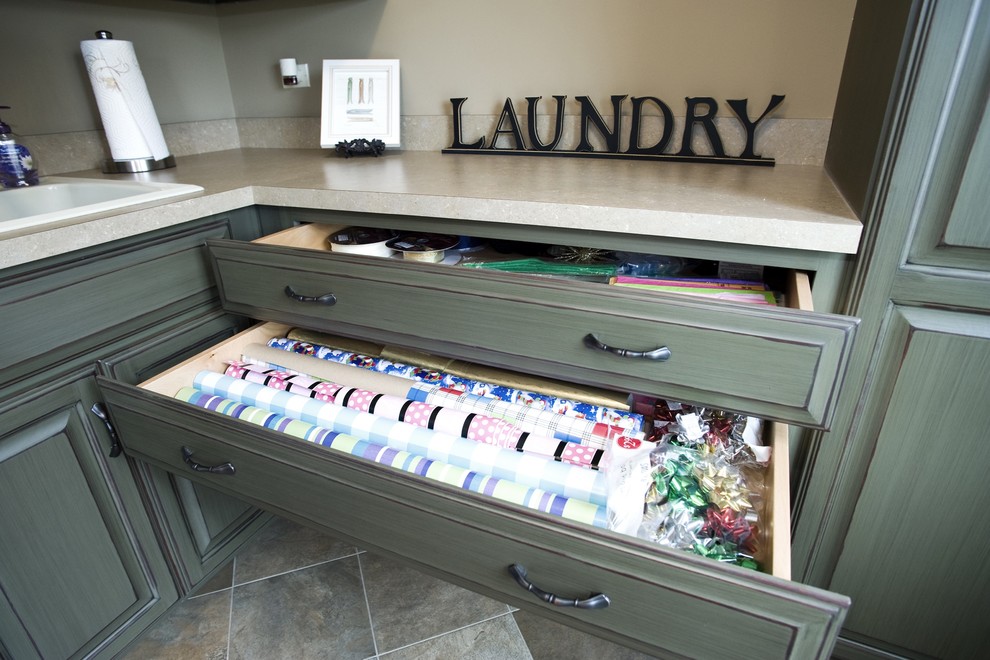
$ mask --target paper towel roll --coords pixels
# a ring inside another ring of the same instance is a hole
[[[131,42],[113,39],[97,39],[81,41],[81,49],[114,161],[143,159],[162,160],[170,155]]]

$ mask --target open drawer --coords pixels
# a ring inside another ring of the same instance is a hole
[[[775,459],[771,471],[774,505],[769,527],[772,549],[770,568],[774,576],[655,546],[644,541],[523,508],[435,482],[182,403],[171,397],[201,369],[221,370],[224,363],[240,356],[242,346],[283,334],[288,326],[270,323],[253,328],[136,387],[101,377],[99,382],[126,453],[248,501],[273,512],[322,529],[359,546],[399,558],[454,583],[655,655],[810,658],[828,656],[849,602],[846,598],[784,580],[789,571],[788,458],[786,425],[770,424]],[[513,564],[522,565],[536,586],[567,599],[584,599],[593,594],[607,594],[610,606],[594,610],[548,605],[521,588],[507,570]],[[231,475],[190,470],[183,457],[186,447],[200,466],[230,463],[237,469]]]
[[[225,310],[261,320],[278,321],[573,382],[717,407],[814,428],[828,428],[858,320],[852,318],[813,312],[807,274],[790,271],[786,300],[794,309],[740,304],[584,282],[566,281],[387,258],[341,254],[327,250],[327,237],[340,227],[309,223],[249,243],[224,240],[208,241]],[[653,358],[632,356],[653,351]]]

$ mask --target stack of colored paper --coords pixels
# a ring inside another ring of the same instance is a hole
[[[612,285],[721,299],[736,302],[765,305],[776,305],[775,295],[763,283],[740,280],[696,278],[676,278],[660,279],[625,276],[617,276],[610,279]]]

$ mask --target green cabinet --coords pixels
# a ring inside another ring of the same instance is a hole
[[[847,60],[832,137],[864,119],[862,112],[838,112],[842,106],[882,107],[884,129],[876,153],[859,152],[859,161],[875,164],[858,186],[847,180],[857,145],[838,141],[831,164],[845,190],[869,190],[864,206],[865,241],[853,273],[844,311],[862,318],[861,331],[835,425],[812,454],[796,506],[795,566],[798,579],[850,595],[853,602],[836,655],[840,657],[876,657],[887,653],[944,658],[979,657],[990,643],[984,616],[990,605],[990,572],[982,561],[986,539],[990,538],[990,495],[982,482],[989,467],[987,397],[990,390],[990,226],[987,213],[987,174],[990,163],[990,7],[984,2],[860,3],[854,22],[872,29],[852,29],[850,52],[867,51],[885,43],[896,52],[886,85],[879,85],[863,62]],[[893,6],[904,21],[891,20]]]
[[[271,517],[251,505],[198,483],[193,482],[142,462],[135,462],[134,468],[138,474],[144,500],[156,519],[162,522],[158,530],[159,542],[170,561],[174,577],[183,592],[188,592],[201,580],[230,559],[232,553],[244,539],[265,523]],[[148,340],[101,360],[100,365],[101,372],[123,382],[136,384],[229,337],[247,326],[248,320],[214,311],[162,330]]]
[[[968,558],[971,549],[979,556],[990,533],[990,515],[984,481],[990,458],[987,431],[990,426],[990,408],[986,407],[990,369],[990,316],[895,306],[890,312],[880,368],[894,379],[871,460],[829,588],[856,595],[845,628],[858,639],[875,640],[933,657],[948,658],[974,657],[990,643],[990,631],[978,621],[990,607],[990,565]]]
[[[111,442],[106,429],[89,412],[98,395],[91,375],[80,373],[61,378],[57,385],[37,387],[0,404],[0,585],[0,650],[15,658],[59,658],[118,650],[135,634],[128,629],[141,629],[163,612],[178,597],[148,520],[144,515],[135,482],[126,460],[108,458]]]
[[[109,359],[100,368],[130,382],[166,367],[239,328],[244,322],[218,312],[218,298],[204,243],[208,238],[253,238],[262,232],[256,213],[249,209],[201,220],[7,269],[0,274],[0,314],[5,319],[0,358],[0,561],[0,656],[52,658],[113,654],[232,553],[264,521],[256,509],[215,493],[194,489],[122,454],[111,457],[114,435],[91,409],[100,401],[94,378],[100,360]]]

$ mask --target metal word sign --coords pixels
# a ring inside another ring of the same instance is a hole
[[[587,95],[574,97],[580,106],[580,141],[574,150],[556,149],[563,134],[565,96],[553,96],[556,106],[553,137],[541,137],[537,128],[537,114],[540,97],[527,97],[527,130],[524,136],[510,98],[506,99],[502,112],[490,138],[481,137],[469,143],[463,138],[461,115],[466,98],[452,98],[453,141],[450,147],[440,151],[445,154],[490,154],[640,159],[704,163],[774,166],[774,159],[756,154],[756,134],[758,126],[785,99],[784,95],[773,95],[765,109],[756,119],[751,119],[747,110],[748,99],[726,100],[747,135],[745,146],[738,156],[727,155],[715,123],[719,103],[712,97],[688,97],[680,150],[668,153],[674,127],[673,113],[667,104],[654,96],[632,97],[627,149],[620,151],[623,122],[622,108],[627,95],[612,95],[613,112],[611,126],[603,118]],[[663,131],[658,141],[651,145],[640,145],[643,110],[647,103],[656,106],[663,119]],[[696,154],[692,147],[694,131],[701,128],[711,145],[711,155]],[[606,145],[604,151],[596,151],[589,138],[592,129],[596,130]],[[497,146],[500,138],[515,145],[511,147]]]

